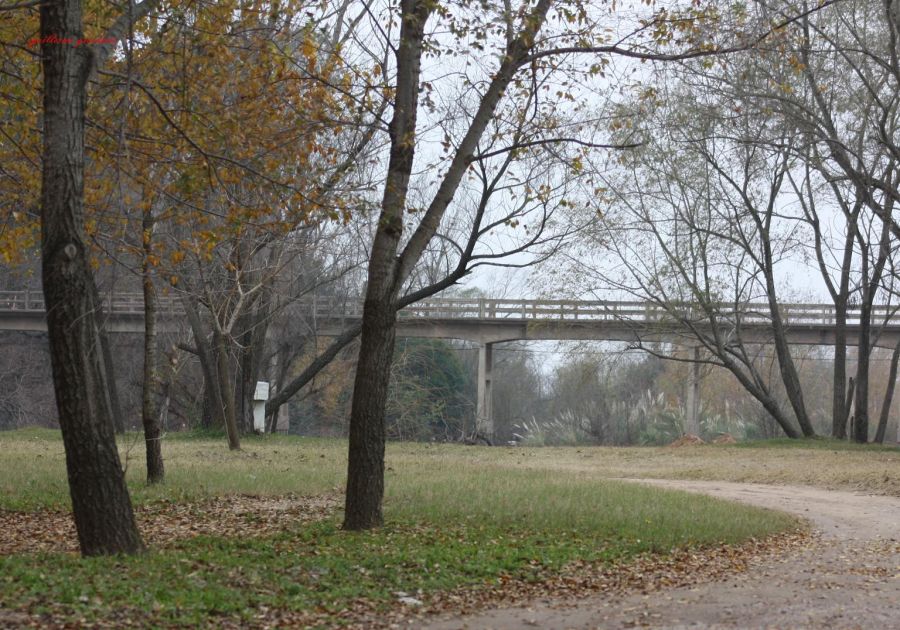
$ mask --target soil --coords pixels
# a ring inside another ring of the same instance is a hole
[[[768,556],[752,562],[747,570],[724,580],[645,594],[584,598],[575,603],[544,600],[523,606],[486,611],[473,616],[443,619],[428,626],[435,629],[507,629],[527,627],[561,628],[900,628],[900,498],[801,487],[707,481],[643,480],[632,481],[705,494],[796,514],[808,520],[819,535],[816,542],[802,551],[775,558]]]

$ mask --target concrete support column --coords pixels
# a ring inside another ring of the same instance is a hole
[[[477,385],[476,422],[476,433],[481,436],[493,441],[494,427],[492,413],[492,343],[484,343],[479,346]]]
[[[692,363],[689,364],[689,372],[686,384],[686,414],[684,431],[688,434],[700,436],[700,427],[699,408],[700,404],[699,383],[700,377],[699,373],[700,367],[699,360],[700,350],[699,346],[693,346],[690,350]]]

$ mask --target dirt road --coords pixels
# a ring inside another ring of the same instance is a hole
[[[441,630],[470,629],[555,628],[831,628],[900,629],[900,498],[867,495],[800,487],[718,482],[663,480],[634,480],[662,487],[691,491],[793,513],[808,519],[821,535],[820,542],[808,550],[782,558],[755,562],[748,571],[725,581],[655,593],[617,598],[593,597],[568,606],[545,601],[531,606],[488,611],[473,617],[442,620],[428,627]]]

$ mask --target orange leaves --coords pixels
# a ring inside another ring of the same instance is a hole
[[[335,121],[347,119],[346,108],[357,104],[348,95],[366,71],[345,69],[339,50],[328,50],[316,28],[301,29],[285,16],[302,15],[310,6],[298,0],[284,0],[273,15],[272,3],[234,0],[199,4],[185,0],[174,0],[162,11],[134,25],[135,41],[130,57],[113,56],[91,86],[87,113],[85,203],[89,233],[111,249],[124,251],[140,259],[142,247],[151,244],[159,265],[177,267],[192,261],[211,260],[217,244],[238,234],[287,233],[304,223],[324,219],[347,220],[349,204],[323,196],[322,188],[347,145],[341,134],[355,134],[355,126],[340,127]],[[5,48],[3,62],[10,71],[0,96],[5,112],[0,154],[0,260],[11,265],[36,245],[37,210],[11,215],[11,209],[38,208],[40,185],[40,63],[24,44],[38,28],[36,12],[12,12],[0,19],[0,39],[24,45]],[[111,18],[108,2],[85,1],[85,37],[101,37]],[[156,225],[152,234],[144,233],[140,223],[147,214]],[[191,235],[189,248],[178,246],[186,233]]]
[[[309,67],[315,67],[317,62],[317,46],[311,34],[307,34],[304,38],[301,47],[301,53],[306,60]]]

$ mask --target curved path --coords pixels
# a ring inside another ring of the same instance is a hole
[[[783,558],[760,560],[749,567],[747,571],[723,581],[641,595],[616,598],[590,597],[568,607],[543,602],[532,606],[488,611],[476,616],[444,620],[429,626],[436,629],[485,628],[504,629],[528,627],[553,628],[860,628],[900,628],[900,498],[868,495],[799,487],[717,482],[662,480],[632,480],[667,488],[692,491],[796,514],[810,521],[821,536],[819,542],[800,552]]]

